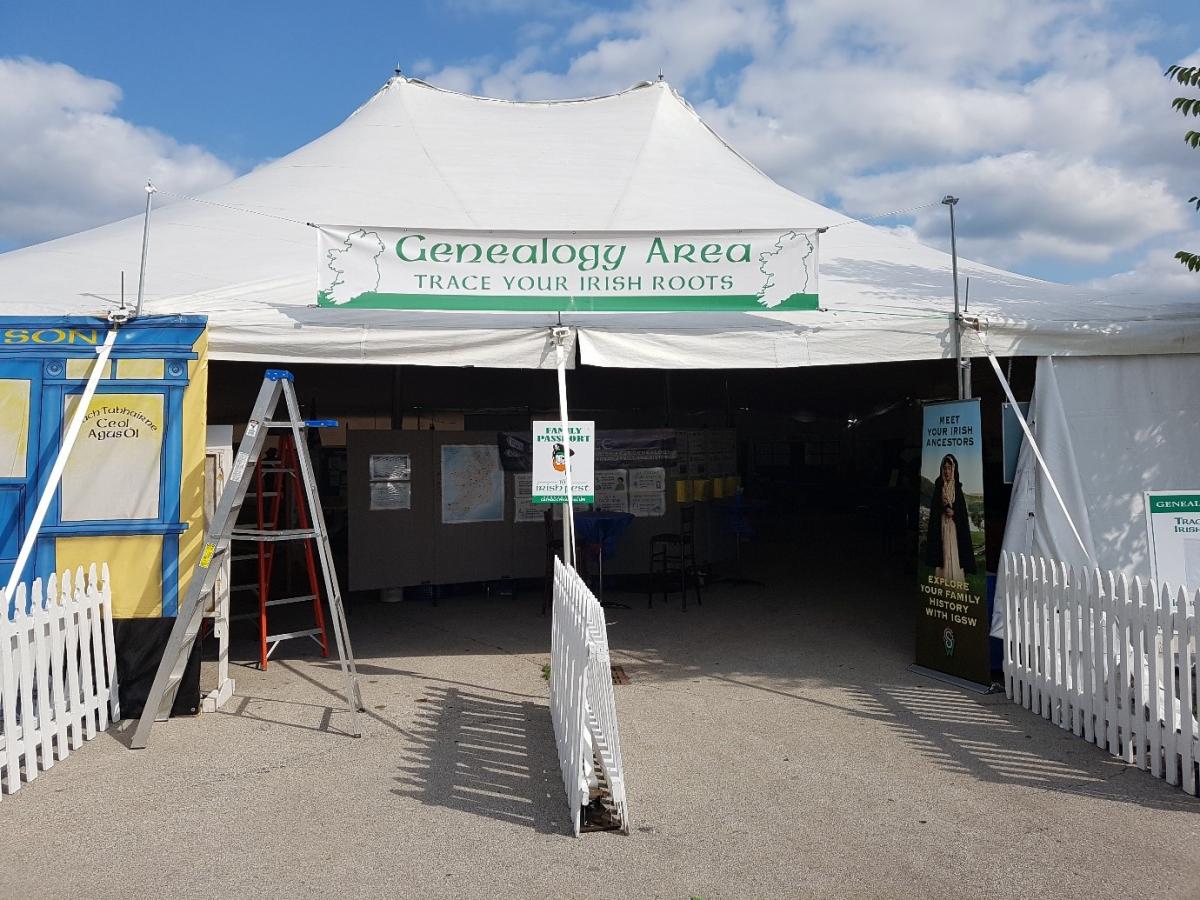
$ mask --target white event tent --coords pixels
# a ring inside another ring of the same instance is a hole
[[[513,231],[682,231],[830,227],[820,240],[820,312],[679,314],[564,313],[563,322],[575,328],[582,364],[650,368],[783,367],[940,358],[949,355],[952,298],[949,255],[856,221],[781,188],[721,140],[666,82],[641,83],[619,94],[577,101],[509,102],[462,95],[396,76],[341,125],[305,146],[197,199],[155,208],[151,227],[146,312],[208,314],[212,358],[228,360],[531,367],[550,366],[546,328],[553,314],[412,312],[316,308],[316,231],[303,223]],[[1200,338],[1200,303],[1166,308],[1128,304],[964,261],[959,274],[971,277],[969,314],[985,323],[988,343],[1000,355],[1181,353],[1194,351]],[[96,295],[115,298],[122,269],[134,293],[141,249],[142,217],[137,217],[0,256],[6,314],[96,313]],[[979,343],[967,341],[966,352],[979,353]]]
[[[316,307],[317,233],[305,223],[460,230],[646,232],[828,227],[820,237],[819,310],[806,312],[564,313],[584,365],[648,368],[765,368],[950,358],[953,320],[950,256],[887,230],[860,223],[780,187],[721,140],[665,81],[642,83],[614,95],[570,101],[512,102],[463,95],[397,75],[338,127],[298,150],[202,196],[161,205],[153,211],[146,289],[148,313],[198,313],[210,317],[210,357],[217,360],[539,368],[554,366],[550,313],[432,312]],[[1102,296],[962,260],[959,276],[971,279],[964,353],[1053,357],[1096,357],[1093,365],[1072,368],[1072,394],[1061,394],[1062,380],[1040,379],[1037,405],[1060,410],[1047,456],[1065,484],[1073,516],[1096,547],[1112,533],[1133,534],[1144,488],[1156,470],[1177,479],[1200,470],[1200,393],[1190,389],[1200,369],[1200,301],[1163,304],[1139,295]],[[0,256],[4,314],[94,314],[108,310],[96,297],[116,298],[121,270],[135,293],[144,222],[140,216]],[[1027,453],[1005,544],[1071,560],[1078,546]],[[1076,400],[1089,394],[1124,440],[1121,453],[1100,454],[1090,441],[1071,438]],[[1104,564],[1144,574],[1144,554],[1123,537],[1113,554],[1098,553]],[[1171,384],[1168,406],[1140,401]],[[1120,387],[1119,395],[1099,395],[1087,385]],[[1145,428],[1155,429],[1155,447],[1141,441]],[[1036,508],[1042,532],[1025,527]],[[1141,453],[1169,456],[1151,466]]]

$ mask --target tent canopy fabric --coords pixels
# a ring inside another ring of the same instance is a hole
[[[1154,490],[1192,490],[1200,479],[1200,395],[1195,388],[1200,379],[1200,354],[1139,356],[1039,359],[1029,419],[1034,436],[1062,494],[1071,521],[1065,516],[1028,444],[1023,442],[1014,480],[1002,550],[1069,563],[1075,570],[1099,568],[1146,581],[1151,573],[1143,492]],[[991,633],[1003,636],[1003,608],[997,604]],[[1076,538],[1071,523],[1078,529],[1084,548]]]
[[[316,308],[316,223],[471,230],[596,231],[682,231],[828,227],[820,239],[820,311],[721,313],[564,313],[585,364],[656,368],[776,367],[941,358],[951,355],[952,285],[950,256],[889,231],[855,221],[780,187],[724,143],[665,82],[642,83],[619,94],[575,101],[513,102],[467,96],[397,76],[339,126],[317,140],[196,199],[172,199],[165,183],[151,222],[145,311],[209,315],[212,359],[550,368],[554,357],[547,330],[557,317],[549,313],[426,312]],[[1200,302],[1164,305],[1142,297],[1105,297],[961,260],[960,283],[971,277],[969,316],[980,319],[976,340],[963,343],[966,352],[1029,355],[1190,353],[1200,345]],[[117,295],[121,271],[133,296],[141,253],[142,217],[136,217],[0,256],[5,314],[95,314]]]

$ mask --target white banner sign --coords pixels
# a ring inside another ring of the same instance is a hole
[[[448,310],[577,311],[789,311],[817,309],[818,238],[816,228],[718,232],[461,232],[424,229],[318,226],[318,306]]]
[[[595,499],[595,478],[594,465],[595,431],[593,421],[574,421],[567,423],[567,436],[563,434],[562,422],[558,421],[533,421],[532,426],[532,503],[565,503],[567,498],[567,454],[570,454],[572,498],[576,503],[592,503]]]
[[[1160,585],[1165,580],[1174,589],[1185,586],[1190,592],[1200,588],[1200,490],[1166,490],[1144,492],[1148,536],[1151,578]]]

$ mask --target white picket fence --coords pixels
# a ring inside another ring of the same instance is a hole
[[[594,761],[598,759],[607,784],[608,799],[617,814],[622,832],[630,829],[605,617],[601,605],[575,570],[555,559],[550,681],[550,706],[562,774],[575,835],[579,835],[582,808],[589,803],[592,786],[598,786]]]
[[[1197,615],[1200,591],[1190,597],[1184,592],[1095,569],[1074,571],[1061,562],[1004,553],[999,589],[1005,605],[1005,649],[1003,662],[1007,695],[1015,702],[1115,755],[1196,796],[1200,755],[1200,724],[1197,720],[1197,641],[1200,631]]]
[[[15,793],[24,781],[33,782],[41,770],[47,770],[120,718],[108,566],[102,565],[99,577],[94,563],[85,576],[83,569],[35,580],[29,593],[21,584],[10,601],[0,589],[0,768],[6,793]]]

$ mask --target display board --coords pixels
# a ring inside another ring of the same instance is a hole
[[[1174,590],[1182,586],[1192,592],[1200,588],[1200,490],[1155,490],[1144,493],[1151,580],[1160,585],[1166,581]]]
[[[207,390],[206,319],[202,317],[157,316],[139,318],[121,327],[37,539],[22,579],[27,580],[53,572],[107,561],[112,577],[114,628],[123,715],[137,716],[202,543]],[[102,318],[0,318],[0,542],[0,580],[7,580],[65,430],[111,324]],[[176,711],[191,711],[198,703],[198,656],[177,697]]]
[[[921,445],[921,497],[919,525],[916,645],[916,664],[981,684],[990,684],[990,667],[984,543],[984,511],[982,445],[979,400],[965,400],[925,405]]]
[[[497,431],[364,430],[348,432],[347,465],[349,516],[349,578],[352,591],[542,576],[544,572],[546,540],[545,511],[551,509],[552,523],[561,521],[562,504],[537,505],[532,502],[531,435]],[[674,430],[668,429],[597,431],[596,504],[626,505],[636,519],[622,536],[615,557],[605,560],[606,575],[646,573],[651,535],[679,530],[679,505],[692,502],[691,478],[682,501],[677,497],[678,477]],[[496,448],[496,459],[503,476],[503,520],[444,521],[446,475],[442,468],[446,447]],[[718,509],[711,502],[695,502],[697,559],[724,562],[736,557],[736,539]],[[714,490],[700,493],[707,500],[718,495]],[[716,440],[723,446],[730,440],[724,435]],[[558,525],[552,525],[554,537],[560,534]]]

